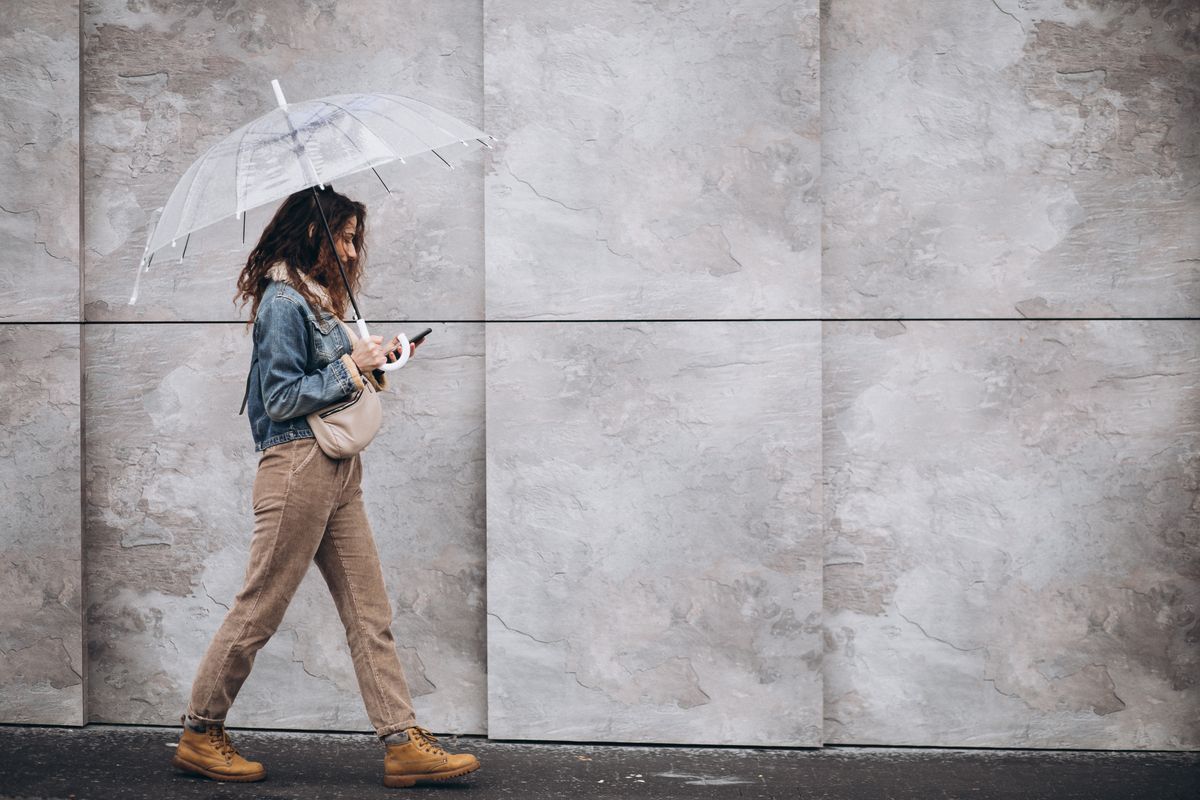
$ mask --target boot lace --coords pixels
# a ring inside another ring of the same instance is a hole
[[[406,730],[410,737],[419,748],[438,755],[449,755],[443,748],[436,744],[439,739],[427,729],[420,726],[413,726]]]
[[[228,733],[223,726],[210,726],[208,729],[209,738],[215,749],[227,758],[231,759],[234,756],[240,756],[240,754],[234,746]]]

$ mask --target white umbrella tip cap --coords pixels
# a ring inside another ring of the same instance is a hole
[[[272,79],[271,84],[274,93],[278,104],[280,108],[285,108],[287,104],[283,92],[279,83],[278,79]]]

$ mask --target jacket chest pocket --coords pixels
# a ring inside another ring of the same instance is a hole
[[[346,340],[346,334],[341,329],[341,325],[335,316],[322,312],[319,317],[308,317],[313,346],[313,355],[315,359],[317,368],[321,368],[339,357],[343,352],[349,352]]]

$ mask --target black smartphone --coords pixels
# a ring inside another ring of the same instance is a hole
[[[432,332],[432,328],[427,328],[414,337],[409,339],[410,344],[415,345],[421,342],[428,334]],[[393,356],[398,353],[399,348],[388,353],[387,356],[389,362],[394,361],[398,359],[398,354],[395,359]]]

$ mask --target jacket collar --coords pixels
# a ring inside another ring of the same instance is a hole
[[[296,271],[305,287],[317,297],[323,305],[330,306],[331,302],[325,288],[300,270]],[[285,263],[281,260],[273,263],[268,269],[268,277],[276,281],[287,283],[294,286],[294,282],[289,274]]]

